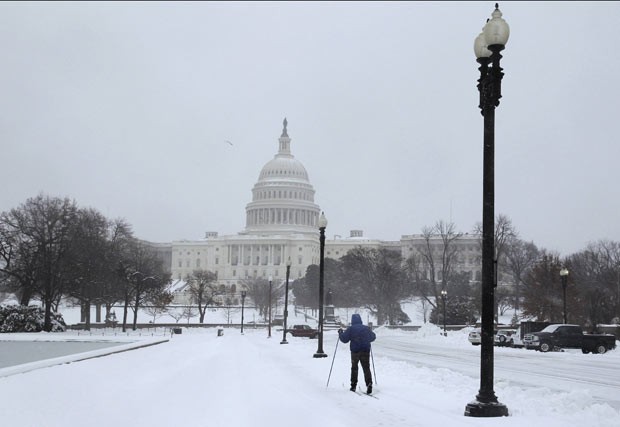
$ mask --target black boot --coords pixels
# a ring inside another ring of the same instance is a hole
[[[355,392],[356,390],[356,384],[352,384],[350,388],[350,392],[351,391]]]
[[[371,384],[367,386],[367,393],[368,395],[372,394],[372,384]]]

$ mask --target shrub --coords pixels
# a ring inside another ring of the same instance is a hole
[[[28,306],[10,305],[8,306],[0,306],[0,333],[25,332],[39,332],[43,330],[45,315],[44,310],[39,307],[33,306]],[[60,313],[52,313],[52,332],[62,332],[66,330],[66,325]]]

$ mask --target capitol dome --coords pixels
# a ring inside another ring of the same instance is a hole
[[[252,200],[246,207],[246,224],[245,233],[260,234],[282,234],[311,232],[316,233],[320,208],[314,202],[315,191],[310,183],[307,171],[301,162],[294,158],[290,150],[290,139],[287,132],[287,121],[285,117],[283,124],[283,131],[279,140],[279,149],[274,158],[265,164],[261,170],[258,180],[252,190]]]

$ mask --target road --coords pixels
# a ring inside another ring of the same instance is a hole
[[[616,409],[620,408],[620,348],[602,355],[582,354],[580,350],[566,350],[562,352],[542,353],[532,350],[498,347],[494,347],[494,369],[495,381],[507,381],[513,385],[532,387],[543,387],[554,390],[567,391],[578,389],[590,391],[592,398],[607,403]],[[459,373],[476,378],[480,378],[480,346],[466,345],[455,347],[453,340],[446,340],[446,344],[437,342],[413,341],[406,336],[384,336],[373,345],[377,354],[396,360],[401,360],[420,366],[435,368],[448,368]]]

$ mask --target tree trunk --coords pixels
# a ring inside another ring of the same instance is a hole
[[[134,331],[137,330],[137,320],[139,305],[140,300],[140,296],[139,287],[136,291],[134,308],[133,329]]]
[[[44,302],[45,310],[45,317],[43,330],[47,332],[51,332],[52,328],[51,319],[51,307],[52,303],[47,297]]]
[[[123,321],[122,328],[122,332],[126,332],[127,319],[129,303],[129,294],[128,290],[126,290],[124,304]]]
[[[199,321],[201,325],[202,324],[204,323],[204,319],[206,312],[206,305],[204,308],[200,303],[198,307],[199,311],[200,317]]]
[[[86,330],[90,331],[91,327],[91,322],[90,309],[91,303],[90,299],[88,299],[84,301],[85,321],[85,330]]]
[[[29,289],[23,288],[20,297],[20,305],[24,306],[28,306],[30,301],[32,297],[32,291]]]

